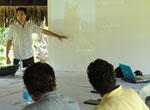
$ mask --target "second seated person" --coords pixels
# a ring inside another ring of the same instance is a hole
[[[99,92],[101,97],[102,97],[100,104],[94,107],[93,110],[149,110],[145,103],[143,101],[135,90],[131,88],[124,88],[120,85],[116,85],[116,74],[113,65],[106,61],[101,59],[96,59],[96,60],[90,63],[87,69],[87,73],[89,80],[89,81],[93,87],[93,88]]]

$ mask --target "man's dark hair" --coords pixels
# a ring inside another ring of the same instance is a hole
[[[20,11],[18,10],[24,11],[25,15],[27,15],[27,9],[23,7],[20,7],[16,9],[16,12]]]
[[[25,71],[23,78],[25,84],[28,89],[29,93],[32,94],[39,95],[39,94],[48,92],[53,91],[53,88],[56,87],[55,80],[55,74],[53,69],[50,65],[46,63],[38,62],[39,63],[35,63],[28,67]]]
[[[93,87],[95,89],[99,92],[104,95],[105,94],[109,92],[110,92],[115,89],[116,85],[116,73],[115,73],[113,65],[109,63],[108,62],[101,59],[96,59],[95,61],[90,63],[87,69],[87,73],[89,80],[89,81]]]

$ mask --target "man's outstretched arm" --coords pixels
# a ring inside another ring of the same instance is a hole
[[[68,39],[68,37],[59,35],[48,30],[44,29],[43,28],[42,33],[49,36],[53,36],[58,38],[58,39],[62,41],[62,39]]]

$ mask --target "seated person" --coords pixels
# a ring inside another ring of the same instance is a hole
[[[90,63],[87,69],[87,73],[89,80],[89,81],[93,87],[95,89],[99,92],[102,99],[99,105],[96,106],[92,109],[95,110],[149,110],[145,103],[142,100],[138,94],[134,89],[130,88],[124,88],[120,85],[117,85],[116,87],[116,74],[112,65],[113,64],[108,63],[108,62],[101,59],[98,59],[93,62]]]
[[[35,103],[28,105],[23,108],[23,110],[80,110],[80,109],[76,101],[75,100],[68,97],[65,97],[60,94],[56,92],[56,82],[55,75],[54,71],[52,67],[46,63],[44,63],[38,62],[33,64],[26,69],[23,77],[24,83],[26,87],[29,94]]]

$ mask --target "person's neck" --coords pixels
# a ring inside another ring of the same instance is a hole
[[[104,95],[105,94],[99,93],[102,98]]]
[[[36,95],[36,96],[31,94],[32,99],[36,102],[40,99],[39,98],[45,94],[47,94],[47,93],[56,91],[56,87],[54,87],[52,91],[47,91],[47,92]]]
[[[106,94],[108,93],[102,94],[104,93],[99,93],[102,98],[105,94]],[[119,87],[119,85],[115,85],[117,86],[111,91],[109,92],[111,92],[117,88]]]
[[[18,20],[19,25],[20,24],[23,28],[25,24],[25,21],[20,22]]]

